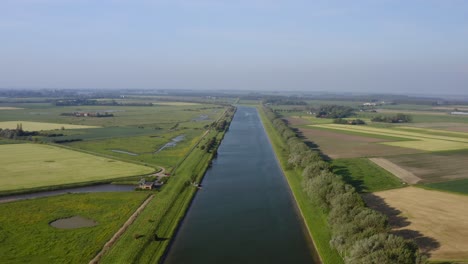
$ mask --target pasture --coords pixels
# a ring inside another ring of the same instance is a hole
[[[18,190],[49,186],[53,186],[77,183],[107,180],[116,178],[148,174],[154,171],[154,168],[119,161],[47,145],[37,144],[7,144],[5,145],[0,145],[0,167],[3,169],[0,177],[0,191],[7,191]]]
[[[0,121],[13,121],[16,129],[17,120],[21,120],[23,123],[27,121],[46,123],[53,123],[68,124],[88,126],[111,127],[136,126],[157,128],[158,127],[170,126],[170,124],[190,122],[200,116],[207,116],[207,120],[215,120],[225,107],[211,104],[193,104],[187,105],[174,102],[176,104],[164,105],[142,106],[129,106],[125,105],[105,106],[90,105],[76,106],[55,106],[51,104],[39,103],[18,104],[17,108],[25,108],[12,111],[8,111],[8,114],[0,115]],[[77,111],[82,112],[108,112],[114,115],[113,117],[85,117],[67,116],[61,114],[63,113],[72,113]]]
[[[71,194],[0,204],[0,256],[2,263],[87,263],[104,245],[144,200],[149,194],[141,192],[120,192],[118,193],[101,193]],[[87,227],[72,229],[59,229],[48,225],[52,221],[73,216],[79,216],[96,221],[97,225],[93,227]]]
[[[468,218],[468,196],[430,190],[412,187],[398,189],[385,191],[364,195],[364,198],[369,206],[374,209],[380,211],[389,216],[390,223],[396,233],[408,238],[413,238],[418,245],[422,250],[430,255],[430,260],[439,261],[468,261],[468,225],[465,223]]]
[[[431,183],[468,178],[468,151],[454,151],[452,152],[447,152],[425,153],[410,155],[404,155],[389,157],[386,158],[393,163],[422,179],[421,183]]]
[[[175,165],[189,150],[196,142],[205,131],[192,129],[184,129],[182,130],[172,131],[168,132],[164,130],[159,132],[161,134],[145,135],[130,137],[111,138],[98,140],[87,140],[78,142],[74,142],[67,145],[73,148],[80,149],[113,157],[124,160],[135,161],[143,163],[151,164],[155,166],[163,166],[169,169]],[[158,150],[177,136],[184,136],[183,140],[175,144],[175,146],[166,148],[158,153]],[[129,155],[124,152],[132,153],[137,155]]]
[[[391,173],[383,169],[364,158],[355,158],[353,159],[337,159],[332,161],[332,167],[334,173],[341,176],[345,182],[355,187],[358,192],[373,192],[403,187],[406,185]]]
[[[340,131],[358,133],[371,136],[373,135],[395,137],[408,139],[403,141],[385,142],[380,142],[379,144],[415,149],[425,151],[440,151],[464,149],[468,149],[468,138],[460,133],[460,135],[453,133],[447,136],[441,135],[435,135],[429,131],[427,134],[424,130],[414,131],[409,131],[396,128],[380,128],[368,126],[361,126],[343,125],[330,124],[326,125],[315,125],[315,127]]]
[[[25,121],[3,121],[5,122],[0,122],[0,128],[5,129],[16,129],[18,124],[22,125],[23,130],[28,131],[59,130],[63,128],[66,129],[80,129],[97,128],[97,126],[76,125],[56,123],[37,122]]]

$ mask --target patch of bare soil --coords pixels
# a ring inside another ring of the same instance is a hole
[[[431,260],[461,260],[468,261],[468,196],[423,189],[415,187],[409,187],[405,188],[397,189],[362,195],[368,206],[387,215],[394,233],[410,239],[414,239],[422,251],[429,255]]]
[[[369,160],[391,173],[405,182],[411,184],[415,184],[422,180],[421,179],[412,173],[387,160],[383,158],[369,158]]]

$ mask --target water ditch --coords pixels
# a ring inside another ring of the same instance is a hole
[[[165,257],[164,264],[183,263],[298,263],[319,263],[318,259],[285,179],[279,166],[255,108],[239,107],[227,133],[218,151],[218,155],[204,177],[202,190],[197,193]]]
[[[174,147],[181,141],[185,139],[185,135],[180,135],[172,139],[171,140],[171,141],[167,143],[156,151],[155,154],[158,153],[163,150],[170,147]]]
[[[12,195],[5,196],[0,198],[0,204],[2,203],[11,202],[19,200],[31,199],[35,198],[52,196],[70,193],[79,193],[102,192],[120,192],[133,191],[136,186],[132,185],[123,185],[103,184],[94,185],[90,186],[69,188],[57,190],[47,191],[43,191],[31,193]]]

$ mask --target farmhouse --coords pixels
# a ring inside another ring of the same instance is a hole
[[[468,112],[465,112],[455,111],[450,113],[453,115],[468,115]]]
[[[157,181],[151,182],[153,181],[148,181],[148,183],[145,179],[141,179],[139,183],[139,188],[145,190],[152,190],[154,188],[159,187],[163,185],[163,183]]]

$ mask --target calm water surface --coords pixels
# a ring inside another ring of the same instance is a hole
[[[318,263],[311,243],[305,232],[302,221],[299,217],[287,184],[277,163],[272,149],[255,108],[239,107],[229,130],[218,151],[218,156],[213,162],[212,168],[207,171],[203,183],[203,189],[198,192],[165,259],[165,264],[216,263],[254,263],[258,264],[265,263],[273,264],[278,263]]]
[[[89,186],[81,187],[77,187],[57,190],[36,192],[34,193],[11,195],[0,197],[0,203],[12,202],[13,201],[29,199],[52,196],[70,193],[78,193],[101,192],[121,192],[132,191],[137,187],[134,185],[123,185],[101,184]]]

